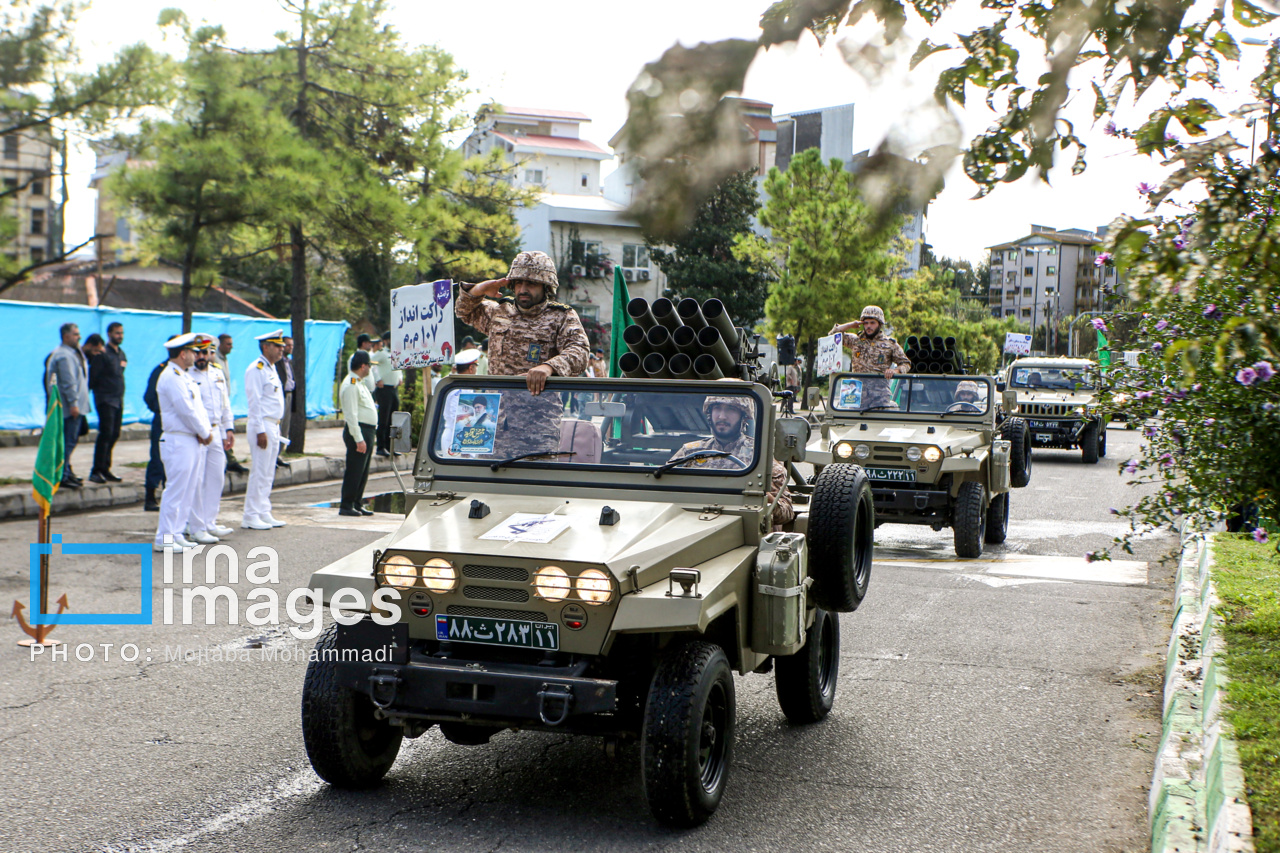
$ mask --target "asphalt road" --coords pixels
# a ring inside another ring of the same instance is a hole
[[[806,727],[789,726],[778,708],[769,674],[738,678],[738,734],[728,794],[715,818],[702,828],[680,833],[655,826],[644,802],[635,747],[607,759],[596,741],[535,733],[504,733],[483,747],[455,747],[433,730],[406,745],[382,789],[364,793],[330,791],[310,771],[298,728],[306,643],[280,630],[246,624],[248,603],[239,607],[240,624],[228,624],[224,606],[214,625],[163,625],[158,594],[153,626],[60,627],[55,635],[72,644],[68,660],[30,659],[12,622],[0,653],[0,851],[575,850],[1139,851],[1147,849],[1146,795],[1159,728],[1159,691],[1170,617],[1170,569],[1156,562],[1175,544],[1169,536],[1144,540],[1130,564],[1084,564],[1082,553],[1105,546],[1121,529],[1107,509],[1132,499],[1115,466],[1137,447],[1138,433],[1112,429],[1110,458],[1093,467],[1064,451],[1036,452],[1032,485],[1013,494],[1010,540],[972,564],[955,562],[949,532],[897,526],[880,527],[870,593],[861,609],[841,617],[842,651],[837,706],[826,722]],[[393,517],[356,521],[308,504],[337,498],[336,484],[277,493],[284,529],[232,536],[244,572],[253,544],[278,549],[280,599],[305,582],[312,570],[377,537]],[[56,557],[51,599],[66,592],[75,612],[128,612],[137,608],[137,567],[128,557]],[[67,541],[148,542],[155,517],[135,509],[56,518]],[[0,601],[27,599],[27,553],[33,522],[0,523]],[[137,661],[121,660],[121,645],[136,644]],[[158,560],[152,587],[162,587]]]

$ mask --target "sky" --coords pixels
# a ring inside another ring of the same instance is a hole
[[[490,99],[507,105],[580,111],[593,118],[581,135],[604,147],[626,119],[625,92],[643,66],[677,42],[690,46],[702,41],[759,37],[758,19],[769,0],[650,0],[643,4],[606,3],[599,0],[488,0],[476,5],[420,0],[394,6],[389,18],[411,44],[433,44],[451,53],[476,90],[475,105]],[[1123,214],[1141,215],[1148,210],[1137,184],[1157,181],[1171,170],[1151,158],[1134,155],[1128,142],[1106,136],[1091,120],[1092,95],[1069,103],[1064,111],[1088,146],[1089,169],[1081,176],[1070,176],[1071,152],[1051,175],[1051,186],[1029,179],[1000,187],[982,200],[973,200],[977,188],[956,165],[948,175],[946,188],[927,210],[926,237],[937,255],[982,261],[986,247],[1028,235],[1031,225],[1095,229]],[[862,75],[845,62],[844,53],[862,43],[872,28],[866,23],[821,45],[807,33],[797,44],[761,52],[747,76],[743,96],[772,103],[776,114],[854,103],[854,151],[876,147],[888,133],[901,142],[903,153],[914,154],[938,140],[931,92],[938,70],[947,66],[947,53],[936,55],[910,73],[905,63],[919,38],[929,34],[936,43],[974,25],[971,17],[942,20],[933,32],[912,29],[893,47],[898,55],[876,74]],[[176,52],[183,46],[163,39],[154,22],[165,7],[181,7],[191,20],[223,24],[232,44],[255,48],[273,45],[275,32],[289,28],[291,19],[275,0],[97,0],[77,21],[77,40],[85,62],[104,61],[125,44],[142,41]],[[72,156],[67,231],[68,246],[90,237],[93,230],[92,154],[81,144]],[[1243,47],[1246,69],[1225,81],[1229,90],[1223,101],[1248,101],[1247,82],[1261,65],[1264,47]],[[964,111],[955,113],[965,140],[990,125],[993,115],[972,98]],[[1227,120],[1212,128],[1216,134],[1230,129],[1247,142],[1248,133],[1242,120]],[[1276,37],[1279,27],[1249,31],[1235,28],[1236,37]],[[1157,89],[1137,104],[1143,114],[1167,96]],[[1138,110],[1130,107],[1117,117],[1121,126],[1136,126]],[[1087,78],[1088,68],[1073,71],[1073,84]]]

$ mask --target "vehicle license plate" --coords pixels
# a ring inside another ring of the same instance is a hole
[[[1044,433],[1038,433],[1033,435],[1036,441],[1043,444],[1047,444],[1051,442],[1053,438],[1052,434]]]
[[[558,650],[558,625],[551,623],[439,614],[436,618],[437,640],[550,650]]]
[[[1054,428],[1056,424],[1043,420],[1028,420],[1026,421],[1028,428],[1037,429],[1047,429]]]
[[[916,482],[916,474],[913,470],[905,469],[875,468],[866,468],[865,470],[869,479],[875,481],[902,482]]]

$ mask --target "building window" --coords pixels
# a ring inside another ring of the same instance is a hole
[[[8,177],[3,179],[3,184],[5,192],[10,193],[16,192],[18,188],[18,182],[16,178]]]
[[[45,179],[43,175],[33,177],[30,187],[31,195],[38,196],[43,196],[45,193]]]
[[[1007,280],[1010,284],[1016,282],[1017,275],[1016,270],[1007,272]]]
[[[581,188],[587,188],[589,184],[589,175],[585,173],[581,175]]]
[[[42,209],[33,209],[31,212],[31,235],[43,235],[45,232],[45,211]]]
[[[1023,297],[1031,297],[1033,294],[1033,288],[1029,287],[1023,287]]]
[[[643,245],[631,244],[623,244],[622,249],[622,266],[625,268],[643,269],[648,270],[650,267],[650,261],[647,247]]]
[[[1031,308],[1025,308],[1025,307],[1021,309],[1021,316],[1026,318],[1031,316]]]
[[[45,250],[41,247],[31,247],[31,259],[33,263],[42,263],[45,259]]]
[[[1056,274],[1056,266],[1048,266],[1046,270],[1047,275],[1052,276]]]
[[[525,169],[525,182],[531,184],[536,184],[540,185],[544,183],[544,174],[542,169]]]
[[[1007,259],[1012,261],[1016,261],[1018,257],[1018,253],[1017,250],[1009,250],[1007,254]]]
[[[1013,316],[1015,313],[1015,309],[1011,308],[1006,308],[1004,313],[1006,317]]]
[[[1056,246],[1051,246],[1046,249],[1046,254],[1051,255],[1056,255]]]
[[[1008,300],[1013,300],[1015,297],[1017,292],[1015,288],[1014,290],[1006,291],[1005,298]]]
[[[1034,268],[1029,266],[1024,267],[1024,275],[1029,276],[1034,275]]]
[[[17,136],[12,134],[4,136],[3,155],[4,159],[9,160],[17,160],[19,157],[19,141]]]

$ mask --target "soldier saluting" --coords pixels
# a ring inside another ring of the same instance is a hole
[[[885,379],[890,379],[895,372],[910,373],[911,363],[900,345],[891,337],[883,333],[884,313],[879,306],[869,305],[864,308],[859,321],[834,325],[829,334],[845,331],[860,324],[863,329],[855,336],[844,336],[843,347],[851,353],[851,373],[883,373]]]
[[[529,396],[508,394],[498,415],[497,440],[505,453],[516,454],[554,448],[559,440],[558,418],[563,406],[558,399],[540,398],[550,375],[574,377],[584,372],[589,356],[589,342],[578,315],[570,306],[551,300],[559,286],[553,260],[543,252],[519,252],[506,278],[461,286],[455,316],[489,336],[489,374],[494,375],[525,375]],[[510,286],[515,296],[498,298],[504,284]]]

